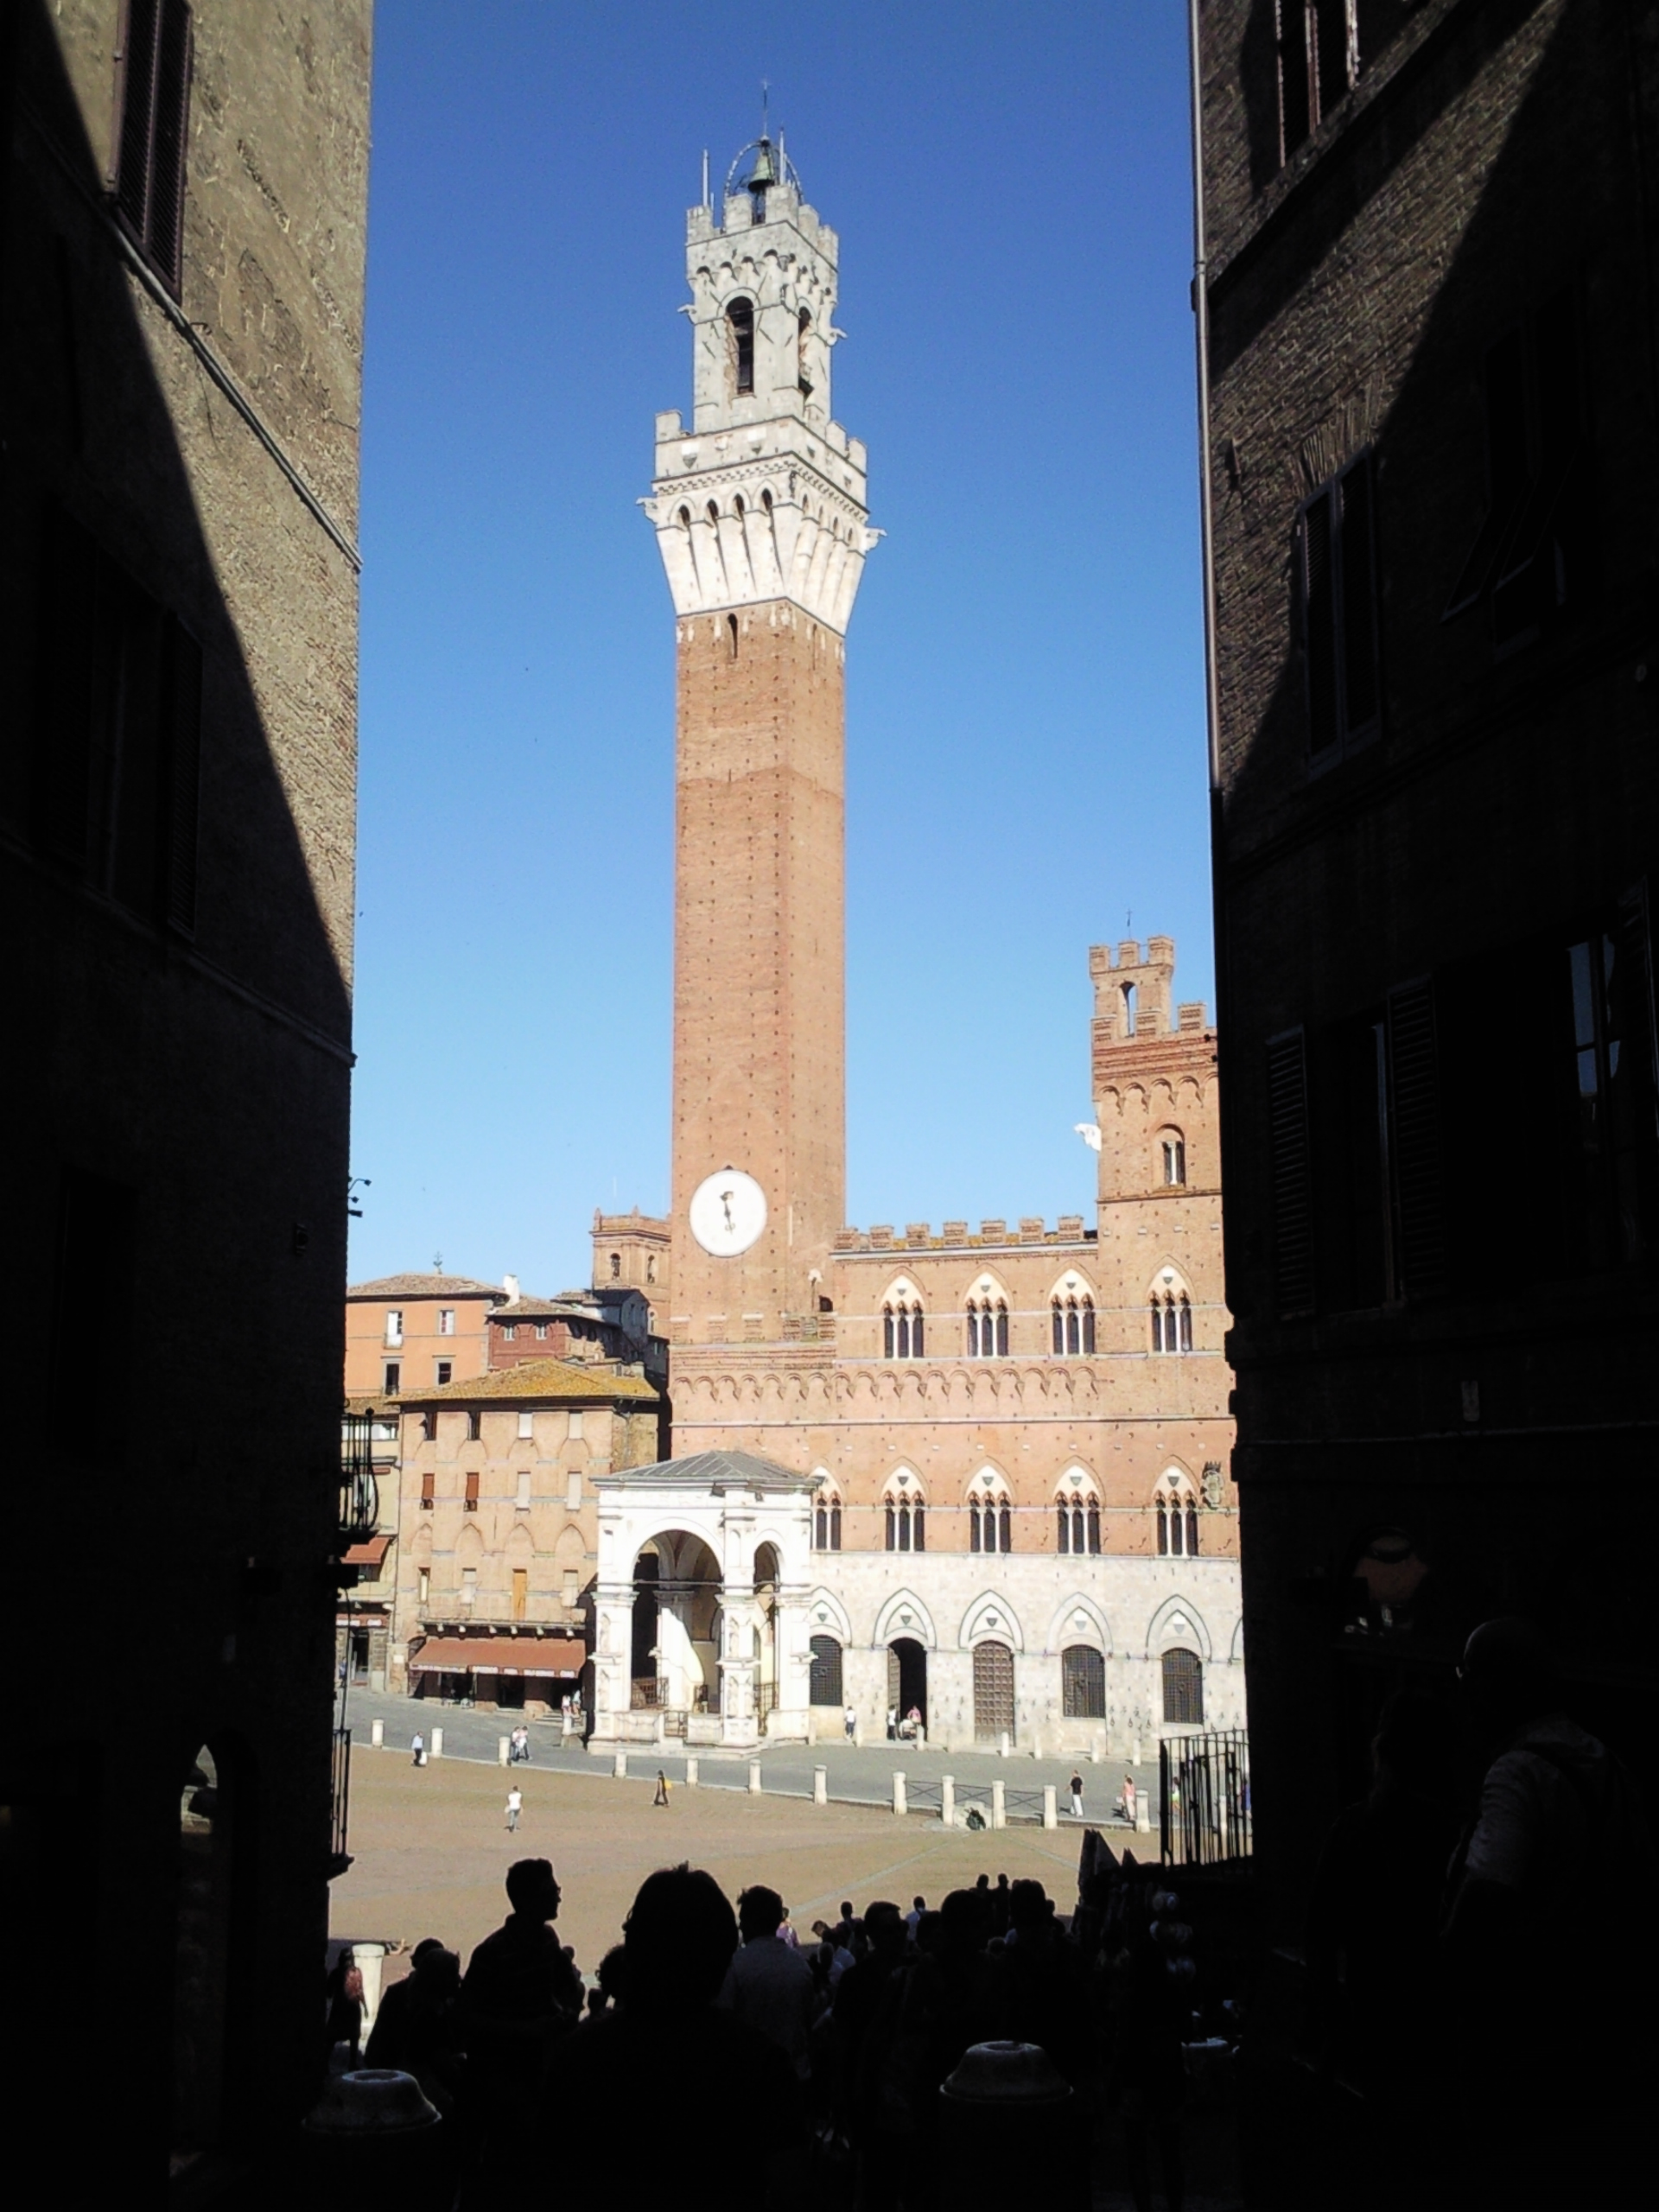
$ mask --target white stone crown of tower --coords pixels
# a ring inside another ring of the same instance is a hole
[[[762,139],[750,182],[725,193],[722,224],[708,204],[688,211],[687,270],[694,334],[694,418],[688,432],[677,410],[658,415],[653,496],[640,502],[655,528],[677,613],[689,617],[786,598],[837,635],[844,635],[866,556],[882,533],[868,526],[866,448],[829,415],[838,238],[803,200],[797,175]]]

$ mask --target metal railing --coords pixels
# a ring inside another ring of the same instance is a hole
[[[340,1474],[338,1534],[341,1551],[375,1535],[378,1518],[378,1489],[369,1417],[348,1413],[345,1421]]]
[[[1251,1854],[1249,1739],[1245,1731],[1233,1730],[1162,1740],[1160,1746],[1160,1821],[1161,1859],[1166,1864],[1218,1865],[1242,1860]]]
[[[347,1847],[351,1751],[352,1735],[349,1728],[340,1727],[334,1730],[332,1745],[330,1871],[331,1876],[344,1872],[352,1862]]]

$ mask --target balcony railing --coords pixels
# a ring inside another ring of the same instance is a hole
[[[345,1420],[341,1464],[338,1534],[341,1551],[375,1535],[378,1518],[378,1488],[375,1470],[377,1459],[368,1418],[348,1414]]]
[[[353,1861],[347,1847],[351,1745],[351,1730],[343,1727],[336,1729],[333,1737],[331,1789],[331,1834],[328,1872],[330,1879],[347,1870]]]

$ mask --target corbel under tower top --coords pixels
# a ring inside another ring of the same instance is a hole
[[[656,530],[677,613],[688,616],[787,598],[838,635],[845,632],[866,555],[881,534],[868,527],[866,449],[829,415],[839,240],[803,198],[794,166],[764,137],[737,158],[727,180],[721,218],[707,201],[687,213],[687,276],[691,293],[694,410],[689,431],[677,411],[658,415],[654,493],[642,503]],[[740,182],[738,172],[752,152],[754,167]]]

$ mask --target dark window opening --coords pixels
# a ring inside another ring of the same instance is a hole
[[[802,308],[799,313],[798,323],[798,387],[804,397],[810,396],[813,389],[808,365],[808,340],[812,320],[808,310]]]
[[[1380,713],[1376,568],[1370,454],[1361,455],[1304,505],[1298,524],[1296,572],[1309,753],[1315,760],[1331,759],[1375,734]]]
[[[843,1701],[842,1667],[842,1649],[836,1638],[825,1635],[814,1635],[810,1639],[810,1700],[811,1706],[841,1707]]]
[[[467,1512],[474,1513],[478,1510],[480,1499],[480,1475],[477,1470],[467,1470],[464,1476],[464,1508]]]
[[[1203,1723],[1202,1664],[1197,1653],[1179,1648],[1165,1652],[1161,1661],[1164,1723],[1187,1726]]]
[[[423,1470],[420,1478],[420,1509],[424,1511],[433,1510],[435,1506],[435,1471],[429,1470]]]
[[[1626,901],[1615,928],[1594,933],[1567,949],[1566,981],[1571,1021],[1573,1123],[1570,1172],[1567,1179],[1567,1256],[1569,1266],[1586,1272],[1640,1260],[1650,1240],[1656,1195],[1653,1058],[1650,1034],[1651,982],[1644,897],[1638,893]]]
[[[1091,1646],[1069,1646],[1062,1649],[1063,1718],[1103,1719],[1106,1719],[1105,1668],[1103,1655]]]
[[[1595,538],[1577,294],[1569,289],[1554,296],[1489,350],[1484,369],[1487,508],[1442,617],[1449,620],[1489,599],[1494,649],[1500,655],[1529,642],[1583,606],[1592,583]]]
[[[116,207],[127,230],[175,296],[179,290],[192,50],[191,13],[184,0],[128,0],[121,73]]]
[[[740,396],[752,395],[754,391],[754,309],[752,302],[740,297],[732,301],[727,309],[735,393]]]

